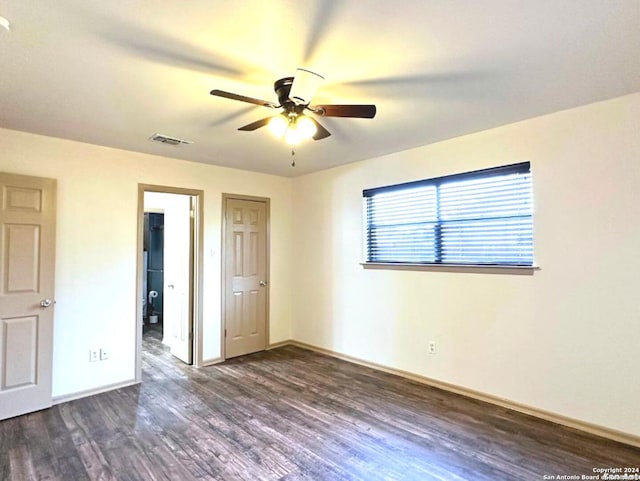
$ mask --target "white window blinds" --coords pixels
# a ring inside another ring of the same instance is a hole
[[[366,229],[366,262],[393,263],[531,266],[533,262],[532,194],[530,164],[526,162],[507,166],[362,191],[365,204]]]

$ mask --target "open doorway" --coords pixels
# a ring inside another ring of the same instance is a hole
[[[139,185],[138,232],[138,307],[136,367],[136,378],[140,381],[142,350],[147,346],[161,347],[186,364],[201,365],[201,326],[201,312],[202,296],[201,281],[202,263],[201,218],[203,193],[199,191],[157,186]]]

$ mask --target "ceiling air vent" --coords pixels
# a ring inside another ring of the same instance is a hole
[[[160,134],[154,134],[148,139],[152,141],[170,145],[177,146],[185,144],[192,144],[193,142],[181,139]]]

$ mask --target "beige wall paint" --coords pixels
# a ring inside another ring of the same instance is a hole
[[[171,186],[204,190],[204,359],[216,359],[220,354],[220,288],[221,192],[262,196],[271,198],[270,340],[276,342],[291,338],[291,233],[292,183],[290,179],[136,153],[14,131],[0,129],[0,171],[56,178],[58,182],[58,216],[56,252],[56,303],[54,341],[53,397],[67,397],[75,393],[133,380],[135,367],[137,200],[139,183]],[[89,364],[89,348],[102,346],[112,349],[109,360]]]
[[[640,93],[562,112],[447,141],[296,178],[294,182],[294,255],[296,262],[293,337],[299,341],[493,395],[613,429],[640,435],[638,408],[640,384]],[[362,269],[361,189],[530,160],[532,166],[535,204],[535,260],[541,269],[533,275],[378,270]],[[428,355],[427,341],[436,340],[439,353]]]

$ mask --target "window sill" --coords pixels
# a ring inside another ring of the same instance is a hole
[[[361,266],[365,269],[389,270],[426,271],[454,272],[467,273],[498,274],[523,275],[533,275],[536,270],[540,270],[540,266],[511,266],[489,265],[443,264],[427,264],[395,263],[361,262]]]

